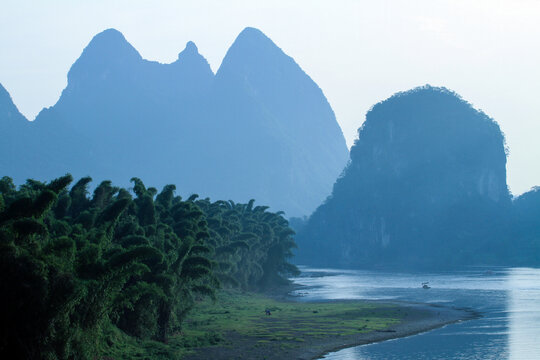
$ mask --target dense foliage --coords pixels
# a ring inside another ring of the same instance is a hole
[[[17,189],[9,177],[0,179],[0,290],[1,296],[0,319],[0,353],[28,359],[50,359],[93,358],[102,339],[103,327],[112,323],[129,334],[142,338],[152,338],[165,342],[171,333],[179,330],[186,315],[200,297],[213,297],[220,285],[256,289],[285,281],[284,274],[298,271],[286,261],[291,254],[293,232],[280,214],[268,212],[266,207],[220,201],[198,200],[196,195],[184,200],[175,194],[175,187],[167,184],[160,193],[154,188],[146,188],[141,179],[133,178],[133,191],[112,186],[111,181],[104,181],[88,196],[89,178],[82,178],[69,189],[72,178],[68,175],[47,183],[29,180]]]

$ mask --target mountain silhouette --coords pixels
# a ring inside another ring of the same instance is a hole
[[[0,83],[0,132],[2,139],[0,142],[0,169],[7,170],[16,168],[20,173],[28,173],[33,170],[33,164],[40,161],[40,155],[35,155],[35,151],[27,147],[35,143],[34,130],[31,123],[23,116],[13,102],[11,97],[5,88]],[[6,173],[0,176],[9,174]]]
[[[369,266],[424,267],[449,267],[466,264],[498,263],[504,257],[510,224],[510,196],[506,182],[506,158],[504,138],[496,122],[447,89],[425,86],[403,93],[399,93],[376,105],[367,113],[365,122],[359,130],[359,137],[351,150],[351,161],[334,186],[332,196],[315,211],[297,237],[299,248],[299,262],[321,265],[364,267]]]
[[[97,181],[108,179],[121,186],[128,185],[130,177],[137,176],[158,187],[171,183],[177,183],[179,194],[197,193],[214,198],[247,201],[252,198],[277,210],[284,210],[288,216],[308,215],[330,194],[333,182],[348,161],[348,153],[343,135],[332,110],[321,90],[298,65],[259,30],[247,27],[235,40],[215,75],[193,42],[188,42],[176,61],[166,64],[145,60],[118,30],[108,29],[93,38],[68,72],[68,84],[55,105],[41,111],[33,122],[28,122],[30,130],[16,129],[10,131],[15,142],[27,136],[20,151],[24,154],[32,153],[35,160],[8,161],[2,169],[19,183],[30,177],[46,180],[70,171],[75,177],[90,175]]]
[[[18,126],[19,124],[23,124],[27,122],[27,120],[19,111],[15,104],[14,104],[10,95],[1,83],[0,86],[0,126],[5,126],[5,130],[10,126]]]
[[[259,30],[247,27],[237,38],[227,53],[216,75],[211,97],[213,113],[208,117],[221,119],[216,125],[219,130],[214,132],[216,143],[229,151],[218,154],[221,174],[236,186],[231,188],[230,198],[242,198],[244,192],[258,194],[257,199],[264,203],[278,203],[277,208],[295,208],[294,214],[308,214],[318,206],[331,191],[331,186],[346,164],[348,153],[341,130],[333,112],[321,90],[298,65]],[[237,161],[228,162],[229,152],[235,154]],[[278,189],[278,197],[269,189]],[[238,180],[238,172],[246,175]]]

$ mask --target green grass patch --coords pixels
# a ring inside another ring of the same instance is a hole
[[[201,302],[187,320],[184,326],[184,335],[188,337],[205,332],[225,333],[233,331],[243,335],[255,337],[262,341],[278,341],[299,342],[303,341],[303,336],[349,335],[383,329],[399,322],[402,316],[397,307],[392,305],[372,304],[358,301],[309,303],[299,302],[278,301],[258,294],[229,291],[219,293],[216,303],[209,300]],[[265,315],[265,309],[269,309],[273,315]]]
[[[129,336],[110,324],[104,331],[105,340],[101,353],[107,355],[102,359],[180,359],[185,355],[193,352],[196,348],[217,345],[226,347],[231,346],[226,337],[232,332],[252,339],[253,346],[257,348],[277,345],[282,350],[303,346],[306,340],[324,338],[328,336],[345,336],[385,329],[400,322],[403,316],[398,307],[393,305],[375,304],[356,301],[307,303],[275,300],[258,294],[233,291],[220,291],[216,301],[206,300],[199,302],[184,323],[182,331],[170,337],[168,344],[147,340],[139,340]],[[272,315],[265,315],[266,308],[270,310]]]

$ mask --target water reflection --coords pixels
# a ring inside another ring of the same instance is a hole
[[[327,269],[315,269],[303,268],[304,274],[294,281],[311,287],[297,292],[300,300],[347,299],[389,299],[447,304],[451,306],[468,307],[481,311],[484,315],[482,319],[457,324],[416,336],[382,343],[346,349],[327,355],[325,359],[341,360],[410,359],[476,359],[480,360],[501,359],[524,360],[540,358],[540,270],[527,268],[499,269],[494,271],[476,270],[448,273],[418,274],[402,274],[362,271],[343,271]],[[424,291],[420,286],[423,281],[430,281],[432,288]]]
[[[509,294],[508,311],[509,322],[510,326],[509,337],[510,359],[515,360],[540,358],[540,350],[539,346],[540,338],[540,334],[538,330],[540,325],[540,269],[530,269],[518,268],[509,270],[508,281]]]

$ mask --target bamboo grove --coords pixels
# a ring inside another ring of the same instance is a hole
[[[166,185],[162,191],[145,186],[139,178],[132,178],[133,186],[130,190],[113,186],[109,180],[98,185],[90,197],[88,188],[92,178],[83,178],[70,187],[72,177],[68,175],[47,183],[30,180],[17,188],[7,176],[0,180],[0,326],[0,354],[14,354],[16,358],[38,358],[51,359],[94,358],[97,345],[102,339],[102,326],[113,324],[128,334],[143,339],[153,339],[165,342],[172,333],[179,331],[188,312],[204,297],[213,297],[220,287],[236,287],[252,291],[286,282],[285,275],[298,272],[297,268],[287,262],[294,244],[293,233],[281,213],[271,213],[266,206],[254,206],[253,200],[247,204],[201,199],[194,195],[185,200],[175,194],[175,185]]]

